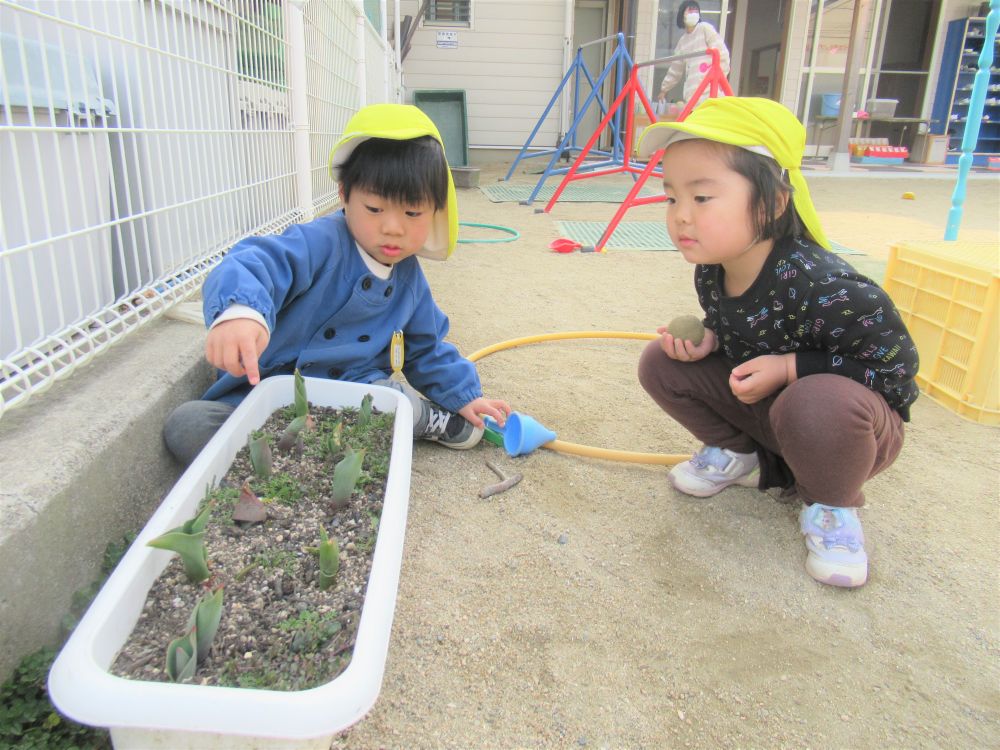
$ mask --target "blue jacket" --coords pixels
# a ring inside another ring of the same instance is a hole
[[[389,344],[394,330],[403,330],[405,346],[404,375],[414,388],[446,409],[454,412],[483,394],[475,365],[460,355],[456,347],[444,340],[450,324],[435,302],[416,256],[397,263],[387,281],[372,275],[359,255],[342,211],[303,224],[293,225],[280,235],[248,237],[235,245],[206,279],[203,290],[203,310],[207,325],[232,304],[247,305],[263,315],[271,331],[270,341],[259,361],[261,377],[301,370],[302,375],[365,383],[390,377]],[[246,377],[235,377],[220,370],[218,379],[201,398],[238,404],[250,390]]]

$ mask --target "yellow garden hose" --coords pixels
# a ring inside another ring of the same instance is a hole
[[[668,454],[646,453],[601,448],[568,442],[556,439],[541,446],[558,452],[615,461],[649,464],[674,465],[690,458],[690,454]],[[549,341],[577,339],[598,339],[605,338],[643,340],[654,340],[659,337],[655,334],[647,333],[612,331],[572,331],[533,335],[512,339],[485,347],[468,356],[469,360],[475,362],[482,358],[491,354],[524,345]]]

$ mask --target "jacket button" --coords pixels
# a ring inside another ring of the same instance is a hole
[[[392,285],[390,285],[385,289],[384,294],[385,297],[389,297],[392,293],[393,289]]]
[[[336,334],[335,328],[327,328],[324,332],[324,338],[329,340],[333,338]]]
[[[370,340],[370,336],[368,335],[362,335],[358,337],[358,341],[361,342],[366,342]]]
[[[362,289],[366,291],[370,289],[372,285],[371,277],[365,277],[362,283]]]
[[[328,371],[328,375],[332,378],[336,378],[343,374],[343,370],[335,367],[331,367]]]

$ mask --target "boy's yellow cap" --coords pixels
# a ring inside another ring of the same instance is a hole
[[[409,140],[425,136],[432,136],[444,147],[443,141],[438,130],[431,119],[420,109],[412,105],[390,104],[375,104],[363,108],[352,117],[345,127],[343,137],[332,149],[330,159],[330,173],[336,180],[336,168],[344,164],[359,144],[370,138],[380,138],[396,140]],[[443,211],[437,211],[423,249],[417,253],[421,257],[437,260],[447,259],[455,248],[458,232],[458,217],[456,193],[450,169],[446,167],[447,175],[447,205]]]
[[[703,101],[684,121],[658,122],[645,129],[638,145],[639,157],[646,158],[680,140],[703,139],[740,147],[771,158],[788,172],[789,181],[793,188],[792,201],[797,212],[811,237],[824,248],[830,249],[830,244],[824,233],[800,168],[805,147],[806,131],[794,114],[783,105],[769,99],[749,97],[719,97]]]

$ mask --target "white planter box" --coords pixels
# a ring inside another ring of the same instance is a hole
[[[304,691],[286,692],[127,680],[107,671],[137,622],[148,591],[174,554],[146,546],[146,542],[192,518],[208,487],[223,477],[237,452],[246,444],[249,433],[263,424],[273,411],[293,402],[293,376],[276,376],[262,381],[241,404],[178,481],[108,579],[52,666],[48,682],[51,699],[59,710],[80,723],[109,728],[116,750],[231,748],[269,750],[328,747],[336,733],[362,718],[375,702],[381,686],[399,578],[408,505],[412,447],[412,407],[404,395],[388,388],[306,377],[308,399],[317,406],[358,407],[366,393],[372,393],[376,409],[396,412],[386,493],[368,585],[351,662],[344,672],[326,685]]]

